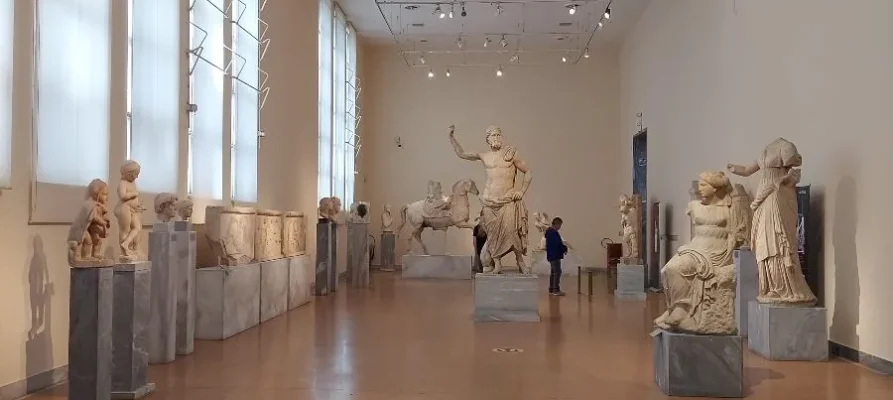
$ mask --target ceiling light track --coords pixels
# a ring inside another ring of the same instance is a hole
[[[552,0],[476,0],[454,1],[440,1],[442,2],[426,1],[392,0],[375,0],[376,4],[383,5],[425,5],[450,4],[459,4],[463,3],[470,4],[481,4],[494,5],[499,4],[503,5],[512,4],[539,3],[560,3],[560,1]],[[576,0],[573,2],[579,5],[593,3],[605,2],[605,0]]]
[[[612,16],[610,8],[614,0],[609,0],[605,8],[604,12],[596,26],[592,30],[588,39],[585,44],[583,51],[576,59],[573,63],[574,64],[580,63],[581,59],[586,59],[590,58],[589,48],[594,37],[597,32],[603,28],[605,22],[608,22]]]

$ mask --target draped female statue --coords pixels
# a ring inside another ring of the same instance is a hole
[[[800,179],[800,169],[802,158],[794,144],[782,138],[778,138],[769,144],[755,162],[746,166],[729,164],[728,169],[731,173],[746,177],[762,170],[760,184],[750,208],[754,210],[750,244],[757,260],[759,277],[759,292],[757,300],[761,303],[809,306],[816,302],[816,298],[807,284],[801,268],[797,251],[797,222],[798,218],[796,192],[796,186]]]
[[[734,204],[731,200],[732,187],[724,173],[708,171],[700,174],[698,184],[700,200],[690,201],[687,211],[694,223],[694,235],[690,243],[679,248],[676,254],[661,270],[662,279],[668,310],[655,321],[655,325],[666,330],[700,334],[733,334],[737,332],[734,309],[735,287],[735,275],[732,252],[736,245],[736,230],[741,229],[741,225],[733,225],[731,221]]]

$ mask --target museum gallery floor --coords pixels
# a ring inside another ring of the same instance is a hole
[[[372,288],[339,290],[335,296],[319,297],[309,306],[301,307],[224,341],[196,341],[194,355],[179,358],[173,363],[150,367],[150,379],[159,387],[148,399],[202,400],[206,399],[249,400],[342,400],[454,399],[458,400],[549,399],[665,399],[653,382],[651,332],[654,318],[664,310],[660,296],[651,295],[646,303],[615,300],[601,280],[590,302],[586,296],[546,297],[547,278],[540,278],[540,323],[473,323],[472,318],[472,285],[467,281],[402,280],[397,273],[375,273]],[[828,362],[769,362],[745,350],[746,395],[748,399],[821,400],[891,399],[893,380],[836,358]],[[65,384],[29,398],[35,400],[66,398]],[[575,277],[562,282],[569,288],[576,287]],[[519,349],[523,351],[498,351],[494,349]]]

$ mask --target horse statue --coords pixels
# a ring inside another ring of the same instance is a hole
[[[468,193],[479,196],[479,191],[474,181],[470,179],[464,179],[456,182],[452,187],[452,193],[445,201],[440,191],[440,182],[429,182],[429,193],[426,199],[402,205],[400,212],[402,219],[396,230],[399,234],[407,221],[412,228],[412,234],[408,241],[408,248],[411,248],[413,238],[421,245],[423,254],[428,255],[428,249],[421,239],[421,234],[425,228],[445,231],[451,226],[470,229],[475,226],[469,222],[470,212]]]

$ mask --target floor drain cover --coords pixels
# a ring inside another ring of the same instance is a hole
[[[508,353],[519,353],[523,352],[523,349],[513,348],[495,348],[494,347],[493,352]]]

